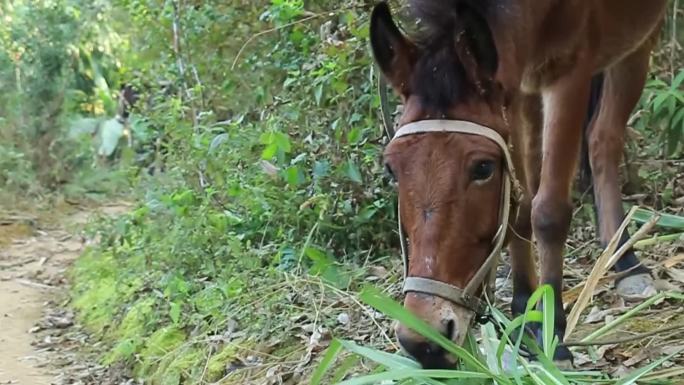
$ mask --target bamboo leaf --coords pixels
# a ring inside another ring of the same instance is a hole
[[[660,214],[648,209],[638,208],[634,214],[633,217],[634,220],[639,223],[647,223],[653,216],[658,215],[662,216],[656,223],[657,226],[673,229],[684,230],[684,217],[670,214]]]

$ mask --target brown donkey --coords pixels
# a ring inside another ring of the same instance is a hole
[[[586,134],[602,244],[609,242],[623,218],[618,173],[627,120],[640,96],[648,70],[650,53],[664,13],[667,0],[412,0],[409,7],[419,31],[409,39],[397,27],[385,2],[375,7],[371,20],[371,46],[378,65],[405,105],[397,133],[383,154],[388,169],[398,183],[402,244],[404,232],[408,240],[404,305],[455,342],[461,344],[476,313],[482,312],[481,296],[507,229],[514,283],[513,314],[520,314],[538,283],[531,239],[533,234],[541,263],[541,282],[555,288],[556,335],[562,340],[566,321],[562,306],[563,252],[572,216],[571,193],[583,139]],[[455,363],[443,350],[401,325],[396,329],[401,346],[426,367],[449,367]],[[629,296],[653,289],[650,274],[630,251],[614,267],[624,275],[616,284],[620,295]],[[510,179],[520,181],[521,194],[509,202]],[[569,350],[561,345],[556,352],[556,360],[573,359]],[[507,219],[508,204],[512,204],[510,223]],[[586,116],[592,116],[585,130]],[[597,103],[589,103],[591,94]]]

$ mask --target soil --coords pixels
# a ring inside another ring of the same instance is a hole
[[[127,211],[128,206],[124,204],[113,204],[94,208],[76,208],[52,225],[46,220],[0,211],[0,384],[43,385],[77,382],[64,380],[64,364],[72,365],[68,360],[68,346],[63,339],[55,338],[58,333],[45,333],[46,330],[64,330],[73,326],[73,314],[61,309],[58,303],[65,298],[67,287],[65,275],[69,267],[87,244],[87,240],[80,235],[80,229],[94,215],[112,215]]]

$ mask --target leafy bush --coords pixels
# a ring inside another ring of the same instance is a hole
[[[684,137],[684,89],[683,85],[684,79],[684,70],[680,70],[670,84],[663,80],[657,78],[648,82],[641,102],[642,110],[642,115],[637,119],[635,127],[647,135],[651,133],[657,135],[657,143],[662,144],[662,155],[673,158],[677,158],[683,153],[682,145]]]
[[[112,11],[107,1],[70,1],[16,1],[0,5],[3,22],[0,28],[0,81],[3,85],[3,92],[0,96],[0,110],[3,117],[0,121],[0,140],[3,144],[3,162],[9,162],[8,154],[12,154],[15,162],[21,159],[21,164],[6,164],[10,171],[3,167],[0,182],[5,179],[7,187],[18,192],[38,193],[45,188],[56,189],[68,182],[73,182],[79,170],[91,167],[91,153],[84,140],[71,140],[68,136],[70,115],[80,113],[97,114],[112,113],[115,107],[109,85],[116,81],[117,66],[115,52],[119,44],[118,37],[108,25],[104,16]],[[20,175],[23,183],[17,182]]]
[[[377,116],[378,99],[371,95],[374,79],[366,46],[368,11],[353,3],[341,9],[332,2],[314,5],[306,11],[300,1],[244,2],[230,5],[217,1],[177,10],[168,2],[156,12],[149,12],[153,2],[123,1],[119,3],[131,19],[130,35],[144,32],[146,39],[131,39],[137,53],[122,59],[122,71],[130,80],[155,79],[138,85],[145,101],[136,112],[139,148],[144,148],[145,163],[162,156],[164,173],[150,175],[143,169],[132,171],[139,184],[141,203],[132,214],[91,229],[103,236],[103,243],[80,259],[73,271],[74,301],[82,321],[114,347],[104,358],[107,363],[126,362],[134,366],[136,374],[157,383],[193,383],[203,376],[212,382],[230,373],[229,366],[253,346],[279,339],[274,356],[285,357],[303,344],[284,333],[273,333],[289,323],[295,308],[290,291],[279,289],[289,274],[304,272],[318,276],[333,289],[358,287],[357,266],[371,256],[376,260],[393,252],[394,203],[382,173]],[[247,336],[228,342],[219,337],[234,321]],[[277,29],[254,39],[222,39],[226,31],[237,31],[235,36],[251,36],[272,26]],[[176,23],[180,49],[169,53],[165,44]],[[207,362],[207,372],[195,372]],[[207,349],[206,339],[218,341]],[[141,62],[140,57],[155,57]]]

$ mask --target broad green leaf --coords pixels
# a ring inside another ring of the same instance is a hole
[[[73,139],[77,138],[82,135],[92,135],[97,132],[100,123],[100,119],[94,118],[82,118],[73,120],[69,124],[69,131],[68,136]]]
[[[181,306],[179,303],[173,302],[170,305],[169,315],[171,319],[174,324],[178,324],[180,320],[181,310]]]
[[[265,149],[262,152],[261,158],[265,160],[269,160],[273,158],[277,153],[278,151],[278,147],[276,144],[272,143],[268,145],[267,145]]]
[[[349,179],[355,182],[360,184],[363,183],[362,177],[357,165],[354,161],[350,159],[346,164],[345,169],[345,173]]]
[[[351,144],[356,144],[361,138],[361,129],[357,127],[348,132],[347,137],[347,141]]]
[[[324,252],[318,249],[311,247],[306,247],[305,253],[314,263],[319,264],[328,264],[332,263],[331,258]]]
[[[670,214],[662,213],[658,213],[660,216],[660,218],[656,224],[661,227],[673,229],[684,230],[684,217]],[[633,216],[634,220],[639,223],[645,223],[649,221],[655,214],[653,211],[641,208],[638,208]]]
[[[671,129],[675,128],[680,122],[680,121],[684,122],[684,107],[681,107],[673,117],[671,123],[672,126]]]
[[[669,95],[670,94],[666,92],[662,92],[655,97],[653,101],[653,111],[656,115],[661,113],[661,108],[664,102],[668,99]]]
[[[296,166],[290,166],[286,171],[286,181],[292,186],[297,186],[301,184],[304,180],[304,176],[300,168]]]
[[[287,153],[291,152],[292,146],[289,137],[285,134],[280,132],[274,131],[263,133],[260,137],[260,142],[266,146],[266,148],[262,154],[262,158],[267,160],[271,158],[276,155],[278,151],[282,151],[283,153]]]
[[[673,80],[671,87],[672,92],[681,92],[679,87],[683,84],[684,80],[684,71],[680,70],[680,71],[677,75]]]
[[[328,161],[324,160],[325,161],[316,161],[314,165],[313,172],[313,174],[314,178],[319,179],[324,177],[328,175],[330,167],[330,165]]]
[[[218,148],[219,147],[229,139],[229,135],[227,133],[223,133],[214,137],[211,142],[209,148],[209,153],[211,154],[215,152]]]
[[[102,123],[99,131],[100,145],[98,151],[98,155],[105,156],[109,156],[114,153],[119,144],[119,140],[124,136],[124,125],[120,123],[117,119],[109,119]]]

